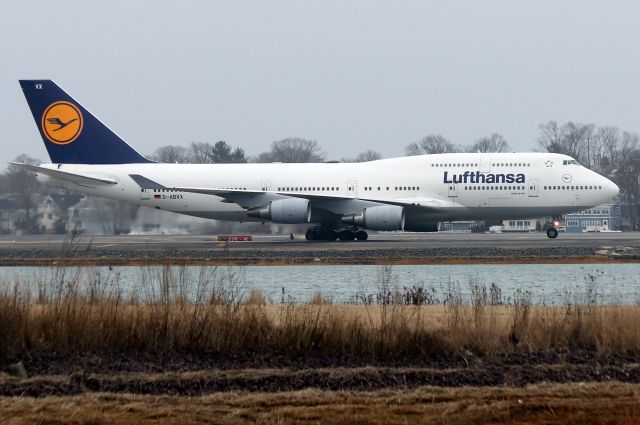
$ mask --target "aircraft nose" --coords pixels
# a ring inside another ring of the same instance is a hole
[[[614,198],[619,194],[620,190],[618,186],[618,185],[611,181],[610,181],[612,188],[612,197],[614,197]]]
[[[620,190],[619,187],[612,181],[608,179],[604,179],[606,180],[606,185],[602,185],[606,188],[606,190],[607,195],[612,199],[614,198],[619,194]]]

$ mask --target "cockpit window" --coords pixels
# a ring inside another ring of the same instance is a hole
[[[576,160],[563,160],[563,165],[580,165],[580,163]]]

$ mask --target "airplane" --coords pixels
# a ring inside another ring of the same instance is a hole
[[[552,153],[450,153],[391,158],[359,163],[258,163],[236,164],[178,164],[154,162],[141,155],[51,80],[20,80],[20,84],[52,163],[37,166],[20,163],[13,164],[35,173],[42,183],[58,188],[198,217],[243,222],[267,222],[310,225],[305,235],[307,240],[342,241],[367,240],[367,230],[427,232],[437,232],[439,222],[462,220],[507,219],[542,217],[557,217],[610,202],[619,192],[618,185],[583,166],[570,156]],[[552,225],[546,235],[552,239],[558,236],[558,229]]]

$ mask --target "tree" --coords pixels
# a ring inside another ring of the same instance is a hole
[[[615,166],[613,165],[618,163],[618,147],[620,136],[620,129],[615,126],[606,126],[602,127],[599,127],[597,131],[597,143],[594,147],[596,148],[596,157],[601,169],[606,168],[610,169]]]
[[[272,142],[270,151],[262,153],[256,158],[256,162],[272,162],[295,163],[324,162],[326,155],[322,150],[318,142],[313,140],[309,140],[300,138],[288,138],[278,141]]]
[[[355,162],[366,162],[371,161],[378,160],[382,158],[381,154],[375,151],[371,150],[367,150],[358,154],[355,159]]]
[[[442,153],[459,152],[459,149],[451,142],[440,134],[431,134],[433,135],[428,135],[417,142],[411,144],[406,147],[406,151],[407,155],[435,154]]]
[[[364,162],[372,161],[381,159],[382,155],[378,152],[372,150],[368,150],[358,154],[355,158],[342,158],[341,162],[349,163]]]
[[[204,164],[209,163],[213,163],[213,155],[212,148],[210,144],[205,142],[192,142],[189,149],[190,153],[190,163]]]
[[[189,162],[194,163],[247,163],[247,158],[244,150],[240,148],[234,148],[224,141],[219,141],[214,145],[204,142],[195,142],[190,145],[189,154]]]
[[[90,197],[89,200],[95,213],[104,234],[125,234],[130,232],[131,226],[137,216],[140,206],[131,203],[96,197]]]
[[[563,138],[563,134],[561,129],[558,125],[556,121],[548,121],[550,122],[538,124],[539,129],[540,133],[538,137],[538,144],[544,151],[557,153],[558,151],[562,149]]]
[[[244,150],[240,148],[236,148],[235,150],[228,144],[224,141],[218,141],[212,148],[212,157],[214,163],[246,163],[247,159]]]
[[[596,134],[594,125],[569,122],[559,127],[556,121],[551,121],[539,125],[540,133],[538,140],[538,144],[544,150],[548,152],[566,154],[588,165],[590,161],[590,144],[593,140]]]
[[[152,160],[153,159],[160,162],[169,163],[188,163],[190,155],[189,149],[181,146],[168,145],[157,149],[152,156]]]
[[[25,213],[25,219],[21,227],[27,233],[35,233],[37,230],[37,218],[33,216],[32,212],[36,205],[35,195],[42,191],[42,187],[38,181],[34,173],[13,165],[10,165],[5,175],[6,179],[6,184],[8,191],[14,195],[19,208],[23,209]],[[41,163],[38,159],[32,158],[25,154],[22,154],[14,159],[14,162],[24,163],[34,165],[38,165]]]
[[[493,133],[493,134],[486,136],[481,137],[476,140],[473,145],[469,148],[469,152],[479,152],[483,153],[498,152],[506,152],[510,150],[509,144],[506,140],[501,134],[497,133]]]

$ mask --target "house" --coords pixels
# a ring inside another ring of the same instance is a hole
[[[484,224],[473,221],[454,221],[452,222],[444,222],[440,223],[440,231],[444,232],[457,233],[470,233],[474,231],[477,227]]]
[[[64,233],[66,229],[67,213],[69,207],[78,203],[84,196],[79,194],[53,193],[43,195],[36,205],[35,216],[38,221],[38,225],[41,233],[53,234],[56,233]]]
[[[589,232],[612,231],[617,231],[621,230],[621,221],[620,206],[616,204],[607,204],[595,207],[579,212],[565,215],[565,224],[567,232]]]
[[[10,198],[5,196],[0,196],[0,234],[4,235],[13,233],[14,229],[14,214],[17,209],[16,203]]]
[[[541,229],[543,224],[543,220],[539,219],[519,219],[515,220],[503,220],[500,231],[503,232],[533,232],[537,231]]]

